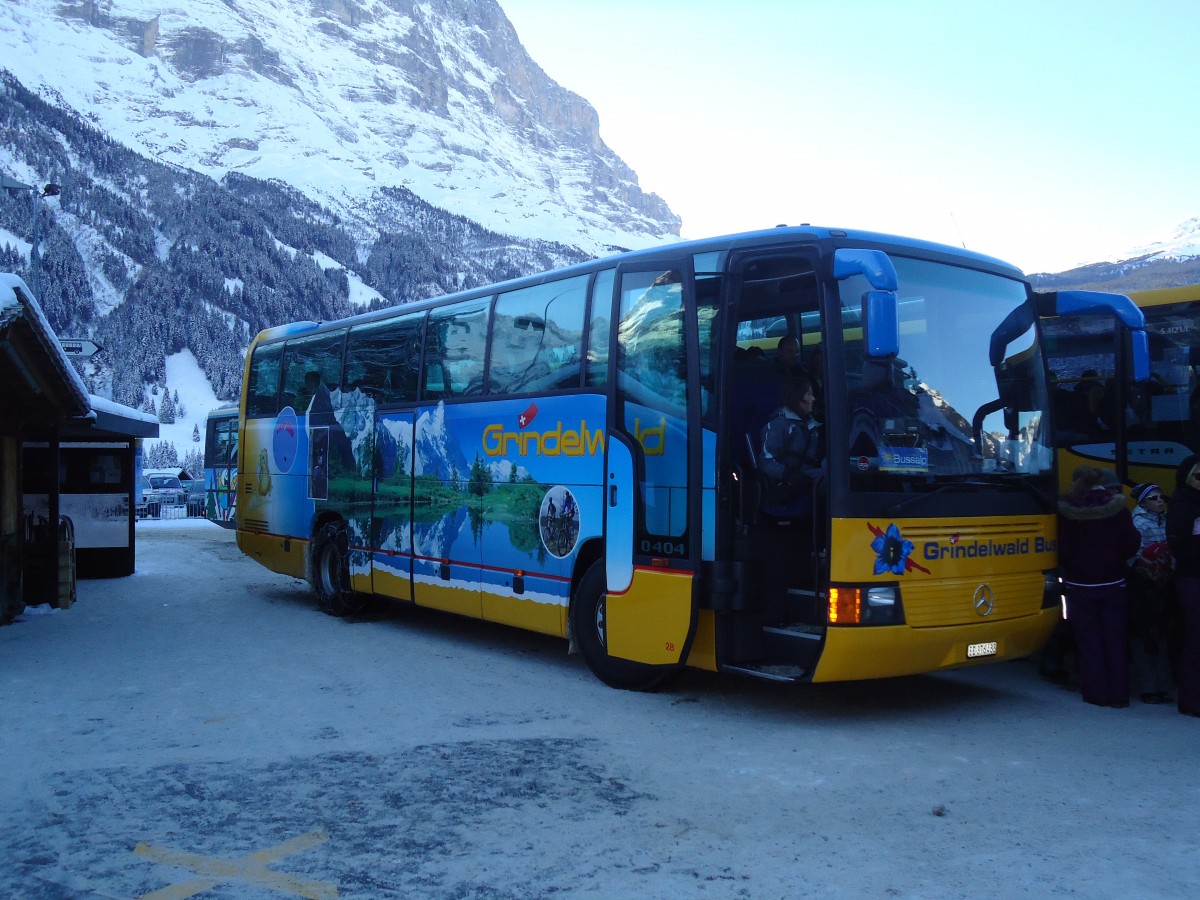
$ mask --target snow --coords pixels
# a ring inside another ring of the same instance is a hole
[[[237,551],[232,533],[198,520],[138,521],[135,577],[79,582],[78,602],[68,610],[32,612],[0,633],[6,696],[0,719],[0,895],[28,898],[178,896],[208,872],[212,898],[325,897],[360,900],[418,897],[604,897],[687,898],[1075,896],[1092,898],[1193,897],[1200,873],[1194,838],[1200,787],[1194,772],[1200,723],[1160,705],[1101,710],[1038,678],[1033,662],[1001,663],[938,675],[874,682],[796,687],[690,671],[659,693],[637,694],[607,689],[556,639],[406,606],[344,621],[322,615],[302,581],[269,573]]]
[[[30,242],[19,237],[6,229],[0,227],[0,246],[7,246],[13,249],[27,261],[30,257],[32,246]]]
[[[179,395],[175,423],[159,423],[159,440],[174,443],[180,465],[186,454],[193,449],[202,452],[207,416],[210,411],[234,401],[223,401],[218,399],[207,377],[203,372],[191,351],[186,349],[166,357],[166,385],[173,395],[177,391]],[[152,438],[145,441],[145,451],[149,451],[156,443]],[[162,396],[161,391],[155,399],[156,409],[161,402]],[[179,404],[184,408],[184,415],[179,414]],[[200,440],[193,440],[197,428]]]
[[[219,178],[233,170],[264,180],[279,179],[352,220],[363,221],[364,205],[380,186],[404,186],[428,202],[504,234],[559,241],[597,250],[609,245],[637,247],[678,239],[616,199],[634,184],[610,186],[611,206],[629,216],[631,227],[615,224],[598,211],[594,165],[580,166],[580,151],[538,149],[543,142],[488,114],[477,101],[457,94],[451,88],[459,76],[490,98],[497,75],[471,48],[471,42],[492,39],[471,28],[444,35],[453,25],[419,4],[413,11],[443,50],[438,62],[449,70],[447,110],[424,111],[402,100],[407,93],[420,94],[425,85],[413,85],[400,62],[409,52],[400,41],[414,23],[387,4],[373,3],[354,25],[352,40],[333,10],[321,10],[298,0],[194,0],[185,7],[165,8],[156,0],[125,0],[103,13],[128,23],[129,40],[62,12],[59,0],[9,0],[0,6],[0,51],[7,67],[26,87],[56,96],[73,109],[82,111],[112,139],[150,157]],[[165,55],[189,28],[217,33],[229,54],[227,71],[196,79],[175,71],[157,55],[142,56],[138,29],[157,19],[158,53]],[[284,82],[262,77],[237,56],[254,41],[284,69]]]

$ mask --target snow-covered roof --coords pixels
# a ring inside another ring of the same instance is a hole
[[[29,333],[58,378],[74,408],[67,411],[78,423],[104,431],[138,437],[158,437],[158,418],[144,412],[89,393],[82,379],[63,350],[57,337],[29,288],[19,276],[0,272],[0,328],[8,327],[19,321],[26,323]]]
[[[97,428],[107,431],[138,437],[159,437],[159,420],[153,415],[93,394],[89,398],[94,423]]]
[[[66,388],[67,393],[79,410],[86,411],[90,408],[89,394],[83,381],[72,365],[59,344],[58,339],[32,293],[22,279],[14,274],[0,273],[0,325],[10,325],[19,319],[27,322],[31,334]]]

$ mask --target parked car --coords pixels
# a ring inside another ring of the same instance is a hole
[[[135,504],[134,511],[136,518],[145,518],[149,512],[148,507],[152,489],[149,479],[143,474],[132,492]],[[119,502],[119,511],[122,516],[127,515],[129,501],[127,495],[121,495]]]
[[[148,470],[145,474],[149,480],[152,488],[151,503],[156,501],[162,506],[181,506],[186,504],[188,493],[178,475],[170,472]]]
[[[192,517],[201,517],[205,516],[206,494],[204,481],[199,479],[182,480],[186,493],[187,516]]]
[[[136,501],[135,514],[137,518],[146,518],[149,514],[149,505],[153,492],[153,488],[149,479],[145,474],[142,474],[138,485],[135,491],[135,497]]]

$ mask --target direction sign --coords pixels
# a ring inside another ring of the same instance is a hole
[[[104,349],[89,339],[78,339],[60,338],[59,341],[61,348],[66,356],[76,358],[83,358],[90,357]]]

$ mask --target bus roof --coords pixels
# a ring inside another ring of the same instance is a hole
[[[1177,287],[1140,291],[1129,291],[1128,296],[1140,307],[1149,307],[1200,300],[1200,285],[1189,285]]]
[[[781,226],[773,228],[708,238],[683,241],[625,252],[454,293],[401,304],[320,323],[308,321],[291,323],[266,329],[257,335],[256,342],[281,339],[325,328],[352,326],[411,312],[415,313],[446,304],[491,296],[495,294],[630,263],[648,262],[709,253],[717,254],[742,249],[775,245],[829,243],[833,246],[849,245],[857,247],[878,245],[879,249],[902,251],[906,249],[971,264],[1017,278],[1025,278],[1021,271],[1007,262],[962,248],[884,233],[804,225],[798,226]]]

